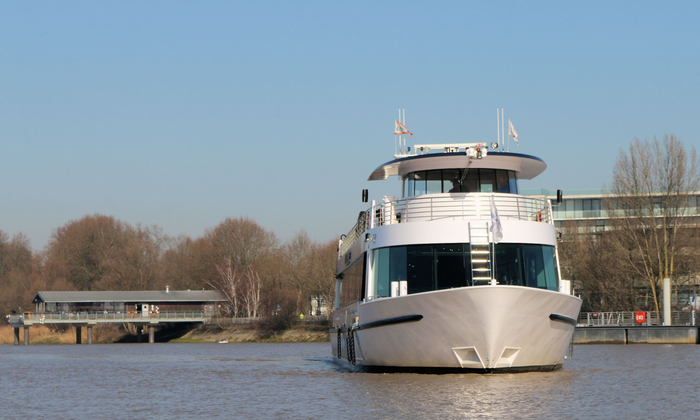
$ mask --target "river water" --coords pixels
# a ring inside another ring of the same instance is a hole
[[[599,419],[700,418],[700,345],[601,345],[575,346],[573,359],[568,360],[561,370],[546,373],[429,375],[400,373],[387,374],[353,373],[342,370],[330,362],[330,343],[237,343],[233,344],[145,344],[0,346],[0,417],[4,419],[83,419],[87,418],[110,419],[239,419],[402,418],[451,419],[474,418]]]

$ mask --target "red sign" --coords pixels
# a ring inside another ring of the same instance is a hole
[[[646,320],[646,313],[642,311],[637,311],[635,314],[635,321],[640,324],[645,322]]]

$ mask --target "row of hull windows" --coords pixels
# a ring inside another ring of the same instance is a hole
[[[416,245],[382,248],[373,250],[372,266],[373,277],[371,297],[390,297],[390,286],[393,281],[407,281],[408,294],[463,287],[472,285],[472,275],[469,243],[464,244],[448,244]],[[554,247],[545,245],[521,244],[508,244],[503,243],[495,245],[494,277],[500,285],[510,285],[532,287],[558,291],[558,275]],[[339,303],[341,307],[365,298],[366,276],[366,260],[364,255],[341,275],[341,287]]]
[[[517,180],[515,171],[488,169],[444,169],[440,170],[434,170],[413,172],[406,175],[403,182],[403,197],[417,196],[425,194],[471,192],[479,192],[518,193]]]
[[[409,294],[468,286],[472,285],[472,275],[469,244],[437,244],[433,245],[416,245],[384,248],[373,250],[373,285],[372,296],[383,297],[390,296],[390,286],[392,281],[407,281]],[[558,291],[558,280],[554,247],[545,245],[519,244],[495,244],[494,277],[500,285],[514,285],[540,288]]]

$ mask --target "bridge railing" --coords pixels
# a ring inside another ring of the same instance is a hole
[[[86,311],[74,312],[43,313],[39,312],[26,312],[21,315],[23,321],[37,322],[54,321],[82,321],[121,320],[134,322],[138,320],[193,319],[211,318],[212,314],[205,311],[197,310],[183,310],[179,311],[155,311],[147,313],[139,312]],[[11,315],[15,317],[19,317],[19,315]]]
[[[617,312],[580,312],[578,320],[578,326],[646,326],[663,325],[663,313],[654,311],[645,311],[645,320],[642,324],[635,321],[635,311],[619,311]],[[698,325],[698,315],[692,311],[673,311],[671,314],[671,325]],[[697,316],[693,321],[693,315]]]

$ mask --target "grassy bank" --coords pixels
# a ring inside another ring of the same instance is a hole
[[[329,341],[328,328],[325,324],[303,323],[297,323],[289,328],[277,331],[271,330],[260,324],[222,326],[215,324],[199,325],[185,332],[173,334],[171,330],[161,329],[156,331],[156,341],[177,343],[190,342],[200,343],[225,341],[232,342],[325,342]],[[75,329],[67,326],[55,328],[50,328],[44,325],[30,326],[30,344],[74,344],[76,340]],[[96,325],[93,329],[93,343],[135,342],[135,336],[131,334],[120,325]],[[7,325],[0,327],[0,344],[13,344],[13,328]],[[87,343],[86,328],[82,328],[82,342]],[[24,339],[23,332],[20,328],[20,344]],[[143,338],[147,341],[147,336]]]
[[[172,340],[170,342],[218,342],[222,341],[235,342],[326,342],[330,340],[328,332],[328,328],[325,324],[302,323],[298,323],[287,329],[276,331],[270,330],[261,325],[256,324],[248,325],[238,325],[222,326],[214,324],[201,325],[195,328],[180,338]]]

